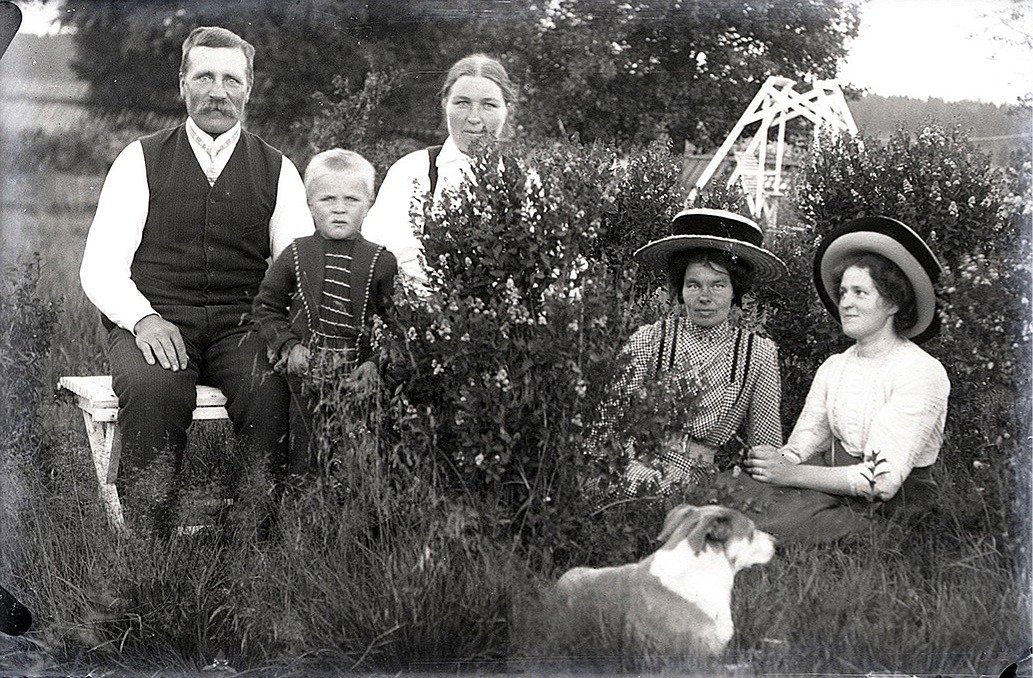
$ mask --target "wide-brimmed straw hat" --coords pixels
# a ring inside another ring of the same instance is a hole
[[[776,256],[761,246],[763,234],[759,226],[753,220],[725,210],[697,208],[683,210],[673,218],[670,236],[651,242],[637,250],[634,255],[640,261],[654,268],[666,270],[668,260],[674,254],[684,250],[705,248],[724,251],[748,264],[752,269],[755,283],[770,282],[779,278],[786,272],[785,264]]]
[[[910,281],[916,303],[917,319],[913,326],[903,332],[904,336],[918,343],[935,336],[939,329],[939,317],[936,311],[935,285],[942,269],[935,256],[921,237],[904,223],[888,217],[873,216],[855,219],[835,228],[824,237],[815,255],[814,276],[819,297],[831,315],[839,322],[837,282],[834,278],[835,272],[843,260],[857,253],[872,252],[881,255],[896,264]]]

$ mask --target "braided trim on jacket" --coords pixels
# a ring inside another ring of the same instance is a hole
[[[296,294],[301,300],[306,316],[310,336],[315,335],[315,324],[314,320],[315,316],[308,295],[304,293],[304,288],[302,284],[303,278],[303,273],[301,268],[299,251],[296,242],[292,242],[289,246],[291,253],[295,271],[295,276]]]

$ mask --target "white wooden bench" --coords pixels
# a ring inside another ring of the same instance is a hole
[[[107,511],[110,522],[116,530],[123,531],[125,526],[122,508],[116,485],[120,453],[120,442],[117,422],[118,400],[112,389],[110,375],[94,376],[66,376],[59,379],[58,387],[75,395],[77,405],[82,412],[99,486],[99,493]],[[197,385],[196,408],[193,412],[193,420],[217,420],[230,418],[225,408],[226,398],[219,388]]]

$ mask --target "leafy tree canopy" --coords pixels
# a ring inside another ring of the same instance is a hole
[[[524,52],[527,62],[527,89],[537,128],[578,133],[584,139],[608,138],[642,141],[663,135],[707,149],[719,144],[768,76],[778,75],[801,81],[835,76],[838,60],[846,55],[844,40],[857,35],[857,6],[841,0],[659,0],[631,3],[602,0],[564,0],[550,13],[547,28],[535,35],[536,45]]]
[[[257,47],[256,81],[249,112],[253,124],[282,127],[312,116],[320,106],[313,93],[331,91],[335,75],[359,89],[367,73],[386,69],[403,74],[398,88],[384,103],[383,135],[428,136],[441,126],[436,91],[443,73],[456,58],[476,50],[500,56],[523,91],[517,119],[526,134],[551,137],[577,135],[582,139],[640,142],[663,137],[708,149],[718,144],[769,74],[805,81],[834,77],[847,40],[857,34],[858,8],[855,0],[651,0],[631,3],[620,0],[561,0],[549,3],[521,0],[502,3],[437,0],[295,0],[256,0],[228,3],[213,0],[65,1],[64,14],[77,29],[78,56],[74,69],[91,84],[92,103],[107,109],[139,108],[174,113],[182,111],[175,86],[182,40],[195,25],[217,24],[238,32]]]

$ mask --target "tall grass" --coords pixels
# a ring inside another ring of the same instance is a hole
[[[62,472],[48,478],[26,473],[28,504],[24,517],[19,580],[39,619],[36,636],[68,661],[143,671],[172,666],[195,670],[223,657],[231,666],[284,675],[304,676],[348,670],[379,670],[500,664],[507,657],[509,604],[513,593],[531,586],[534,578],[508,546],[486,537],[470,511],[439,498],[415,477],[399,479],[366,444],[351,448],[333,473],[342,482],[318,484],[292,492],[281,504],[275,539],[256,542],[255,518],[267,497],[262,487],[249,487],[233,510],[209,522],[212,527],[193,536],[180,535],[164,541],[133,537],[120,539],[108,531],[96,500],[83,453],[63,461],[48,457]]]
[[[40,369],[39,437],[17,469],[21,491],[16,550],[4,554],[6,582],[34,610],[35,624],[29,638],[72,673],[103,669],[134,676],[230,668],[259,675],[310,676],[348,671],[499,670],[525,657],[532,672],[545,666],[529,655],[542,624],[534,616],[538,596],[559,573],[556,561],[579,562],[579,553],[594,566],[643,557],[650,551],[662,508],[633,505],[580,518],[584,538],[530,553],[509,539],[474,497],[444,496],[429,481],[432,462],[399,464],[399,451],[375,447],[376,428],[348,427],[324,481],[295,491],[282,502],[276,533],[267,541],[255,539],[255,516],[269,498],[262,485],[249,485],[234,509],[208,519],[216,529],[163,541],[118,538],[107,529],[78,412],[71,403],[50,398],[58,375],[106,372],[104,339],[96,313],[78,289],[77,272],[101,177],[40,169],[32,201],[3,204],[0,218],[32,226],[30,246],[42,253],[41,298],[61,303],[52,349]],[[1028,582],[1016,577],[1007,547],[971,517],[980,498],[964,495],[947,482],[937,519],[905,532],[861,534],[842,544],[780,547],[772,563],[740,573],[733,599],[736,634],[728,651],[708,672],[722,675],[911,673],[923,675],[997,675],[1024,653],[1031,639]],[[225,458],[230,445],[225,425],[193,429],[187,475],[202,494],[219,492],[240,470]],[[589,538],[606,523],[613,541],[603,550]]]
[[[953,531],[946,515],[944,520],[912,530],[905,536],[894,532],[859,535],[844,543],[808,547],[792,546],[783,547],[769,566],[745,573],[736,594],[737,647],[767,672],[793,672],[809,665],[833,673],[865,673],[871,671],[892,671],[901,673],[995,675],[1019,656],[1030,635],[1021,601],[1023,591],[998,549],[987,541]]]

